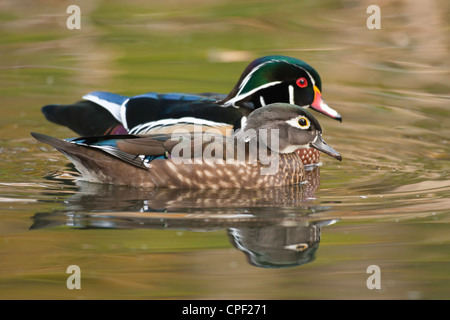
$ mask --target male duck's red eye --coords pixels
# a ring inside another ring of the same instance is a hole
[[[303,88],[307,86],[308,84],[307,80],[305,79],[307,78],[302,77],[298,79],[297,78],[296,84],[301,88]]]

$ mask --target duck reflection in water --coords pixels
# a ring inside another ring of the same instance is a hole
[[[316,252],[319,246],[321,231],[321,227],[336,223],[336,219],[309,221],[304,221],[303,226],[300,222],[292,225],[283,225],[283,221],[280,225],[272,225],[264,227],[255,227],[229,228],[228,233],[234,246],[246,254],[249,263],[255,266],[269,268],[282,268],[299,266],[305,264],[314,260]]]
[[[130,228],[169,229],[203,232],[226,229],[232,245],[244,253],[252,266],[271,268],[294,267],[313,261],[320,241],[321,227],[334,223],[337,219],[328,219],[323,213],[330,209],[314,203],[316,189],[320,182],[320,168],[316,166],[306,171],[307,177],[306,182],[300,185],[261,189],[150,189],[132,188],[83,182],[77,182],[78,191],[66,198],[55,189],[55,196],[64,198],[65,209],[47,213],[36,213],[33,218],[34,222],[30,229],[47,228],[62,225],[78,228],[112,228],[117,229]],[[48,179],[67,183],[67,179],[60,181],[57,174],[52,174]]]

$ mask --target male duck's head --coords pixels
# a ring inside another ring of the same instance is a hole
[[[305,62],[291,57],[276,55],[262,57],[249,64],[236,85],[227,97],[222,101],[225,105],[242,106],[253,108],[258,108],[273,103],[281,102],[293,104],[306,108],[310,107],[315,110],[335,119],[341,121],[342,119],[340,114],[326,104],[322,98],[322,89],[320,77],[316,70]]]
[[[247,122],[243,131],[248,133],[252,128],[257,133],[261,129],[267,130],[267,137],[272,136],[269,131],[274,129],[278,130],[278,135],[277,152],[282,153],[291,153],[298,149],[307,148],[314,148],[339,160],[342,160],[341,155],[324,141],[322,137],[322,129],[316,118],[309,112],[303,108],[298,106],[284,103],[274,103],[257,109],[248,116]],[[268,139],[268,147],[272,149],[274,142]],[[244,139],[246,138],[244,132]]]

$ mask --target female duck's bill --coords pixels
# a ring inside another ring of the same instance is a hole
[[[340,161],[342,161],[342,156],[334,149],[326,143],[321,134],[316,136],[316,140],[310,143],[311,147],[316,149]]]

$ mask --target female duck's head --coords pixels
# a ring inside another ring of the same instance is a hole
[[[249,140],[248,133],[252,131],[258,133],[262,130],[266,131],[265,135],[267,138],[267,147],[280,153],[291,153],[298,149],[305,148],[314,148],[339,160],[342,160],[341,155],[324,141],[322,137],[322,129],[316,118],[309,112],[303,108],[295,105],[283,103],[274,103],[257,109],[248,116],[242,137]],[[277,141],[273,141],[274,135],[270,132],[274,130],[278,133]]]

